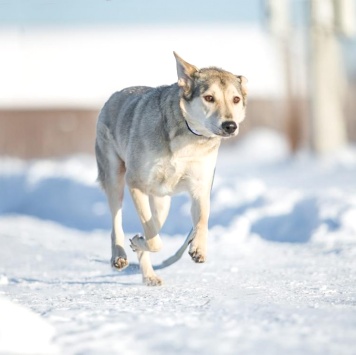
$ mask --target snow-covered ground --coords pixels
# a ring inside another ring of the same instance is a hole
[[[225,145],[221,151],[213,190],[208,261],[198,266],[186,255],[177,263],[158,272],[165,282],[164,286],[150,288],[142,285],[134,254],[128,250],[131,266],[120,274],[110,269],[109,216],[103,194],[95,183],[96,168],[93,157],[73,157],[60,161],[40,161],[26,162],[7,159],[0,159],[0,353],[125,354],[356,354],[356,150],[352,147],[338,154],[321,159],[302,153],[292,159],[288,157],[285,141],[269,131],[255,131],[235,146]],[[163,251],[152,256],[156,265],[172,254],[182,243],[190,227],[188,199],[182,195],[176,199],[163,234],[165,245]],[[141,230],[128,197],[125,201],[125,227],[129,236]]]

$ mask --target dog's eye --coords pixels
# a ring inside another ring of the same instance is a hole
[[[205,101],[210,102],[214,102],[214,99],[212,95],[207,95],[205,96],[204,97]]]
[[[237,97],[237,96],[233,98],[233,100],[234,104],[238,104],[240,101],[240,97]]]

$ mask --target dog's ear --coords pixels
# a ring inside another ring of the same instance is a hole
[[[198,68],[193,65],[190,64],[185,61],[175,52],[173,52],[176,59],[177,66],[178,84],[183,90],[183,93],[186,98],[190,98],[192,92],[193,86],[193,74],[198,71]]]
[[[246,96],[248,92],[247,87],[247,83],[248,81],[246,77],[239,75],[237,75],[237,77],[241,85],[241,90],[243,95]]]

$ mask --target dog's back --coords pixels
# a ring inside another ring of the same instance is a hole
[[[111,134],[115,134],[114,131],[119,120],[125,118],[125,125],[129,131],[134,116],[132,111],[134,111],[137,105],[140,101],[144,95],[156,89],[144,86],[137,86],[135,87],[130,87],[114,93],[108,100],[103,107],[99,115],[98,122],[98,126],[99,130],[103,125],[113,133]]]
[[[153,151],[161,151],[168,148],[171,133],[177,134],[185,128],[184,119],[179,107],[179,102],[180,98],[178,85],[174,84],[169,86],[163,86],[156,88],[141,86],[127,88],[113,94],[105,104],[99,115],[97,126],[96,152],[98,157],[109,153],[108,148],[113,153],[117,154],[123,162],[130,164],[129,160],[137,161],[144,152]],[[100,163],[101,158],[98,159],[99,175],[99,179],[103,184]],[[129,154],[126,152],[130,150]]]

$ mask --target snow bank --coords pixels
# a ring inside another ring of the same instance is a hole
[[[53,354],[58,352],[58,349],[54,346],[52,342],[55,332],[54,328],[50,325],[38,315],[22,306],[14,303],[0,296],[0,353],[5,354]],[[2,277],[3,281],[5,278],[3,275]]]
[[[356,198],[353,192],[356,186],[356,165],[355,150],[351,148],[331,157],[320,159],[302,153],[294,159],[290,159],[287,145],[284,139],[276,133],[262,128],[253,132],[234,146],[229,145],[223,146],[219,156],[212,196],[210,227],[233,227],[240,217],[249,222],[250,232],[270,241],[289,242],[306,242],[313,239],[314,232],[320,235],[320,230],[332,231],[343,230],[351,232],[356,230],[354,219],[356,207]],[[107,230],[111,228],[109,210],[103,193],[96,182],[96,164],[93,157],[79,156],[57,161],[46,160],[26,162],[2,158],[0,162],[0,215],[27,215],[42,219],[54,221],[68,227],[86,231],[101,229]],[[186,234],[192,225],[189,214],[189,200],[184,194],[173,199],[172,208],[163,232],[171,235]],[[129,233],[137,233],[141,228],[130,197],[126,191],[124,202],[124,228]]]

